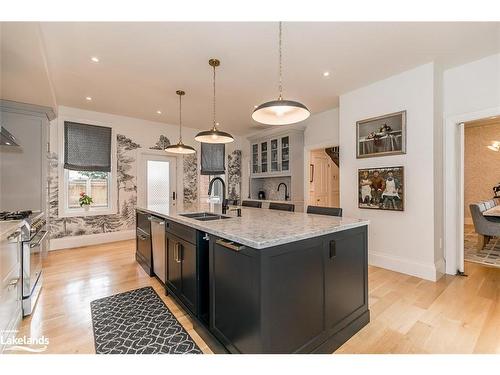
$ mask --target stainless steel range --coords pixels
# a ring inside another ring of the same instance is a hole
[[[22,270],[21,275],[22,281],[23,317],[31,314],[40,293],[43,281],[42,264],[42,257],[46,255],[48,248],[48,243],[46,221],[44,213],[39,211],[19,211],[15,212],[0,212],[0,221],[13,220],[21,220],[20,231],[21,229],[21,258]]]

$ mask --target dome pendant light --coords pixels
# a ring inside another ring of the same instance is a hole
[[[218,130],[217,127],[218,123],[216,121],[216,99],[215,82],[216,72],[215,74],[216,67],[220,65],[220,61],[217,59],[209,59],[209,65],[213,67],[213,126],[211,130],[201,132],[196,135],[195,140],[199,142],[208,143],[229,143],[234,141],[234,138],[228,133]]]
[[[303,104],[299,102],[290,100],[284,100],[282,97],[282,22],[279,22],[279,96],[277,100],[266,102],[260,105],[253,111],[252,118],[259,123],[270,125],[284,125],[296,123],[307,119],[310,115],[308,108]]]
[[[182,96],[185,95],[185,92],[181,90],[177,90],[176,93],[179,97],[179,139],[178,143],[174,145],[170,145],[165,148],[165,152],[180,154],[192,154],[196,152],[196,151],[193,147],[183,144],[182,139]]]

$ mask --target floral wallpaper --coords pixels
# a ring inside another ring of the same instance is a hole
[[[237,200],[241,199],[241,182],[242,154],[241,150],[235,150],[228,155],[228,199]]]
[[[197,158],[197,154],[191,154],[183,157],[183,184],[184,204],[190,204],[194,203],[198,201],[198,177]]]

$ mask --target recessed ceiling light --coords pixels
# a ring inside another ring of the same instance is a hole
[[[323,76],[326,77],[330,76],[330,72],[326,71],[324,73],[323,71]]]
[[[92,101],[92,97],[88,96],[85,98],[87,101]]]
[[[254,108],[257,108],[258,106],[259,105],[254,105]]]
[[[97,63],[99,62],[99,58],[94,56],[92,58],[91,56],[91,61]]]
[[[159,110],[157,110],[156,113],[161,115],[163,113]]]

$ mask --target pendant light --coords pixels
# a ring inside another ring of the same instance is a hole
[[[179,139],[178,143],[174,145],[170,145],[165,148],[165,152],[180,154],[192,154],[196,152],[196,151],[193,147],[183,144],[182,139],[182,96],[185,95],[185,92],[181,90],[177,90],[176,93],[179,97]]]
[[[228,133],[218,130],[217,127],[218,123],[216,121],[216,91],[215,80],[216,76],[215,69],[220,65],[220,61],[217,59],[209,59],[209,65],[213,67],[213,126],[211,130],[201,132],[196,135],[195,140],[199,142],[208,143],[229,143],[234,141],[234,138]]]
[[[266,102],[260,105],[253,111],[252,118],[259,123],[270,125],[284,125],[296,123],[307,119],[310,115],[308,108],[303,104],[299,102],[290,100],[284,100],[282,97],[282,22],[279,22],[279,96],[277,100]]]

